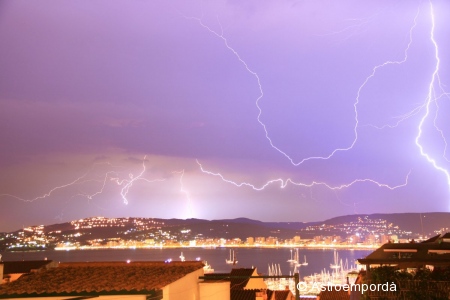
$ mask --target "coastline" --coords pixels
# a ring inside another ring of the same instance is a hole
[[[190,249],[188,248],[197,249],[199,248],[204,249],[227,248],[269,248],[292,249],[300,248],[307,249],[332,249],[355,250],[368,250],[380,248],[381,244],[363,245],[338,245],[334,244],[330,245],[320,244],[321,245],[316,244],[310,245],[311,244],[307,245],[209,245],[205,246],[177,245],[160,245],[138,246],[129,246],[125,245],[115,246],[73,246],[55,247],[54,250],[57,251],[82,250],[93,250],[116,249]]]

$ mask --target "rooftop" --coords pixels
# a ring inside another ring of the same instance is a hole
[[[350,296],[347,291],[342,291],[344,290],[339,291],[333,290],[324,290],[326,291],[321,291],[318,297],[318,299],[323,300],[349,300],[350,298]]]
[[[358,262],[362,264],[397,264],[401,267],[418,267],[424,264],[438,266],[450,266],[450,242],[444,240],[450,234],[447,234],[434,237],[421,243],[387,243],[382,246],[363,259],[359,259]]]
[[[267,291],[268,299],[281,300],[285,300],[292,294],[290,290],[280,290],[272,291],[274,290],[269,290]]]
[[[48,268],[52,266],[57,264],[50,260],[34,260],[32,261],[8,261],[0,262],[0,264],[4,264],[4,271],[3,269],[4,274],[18,274],[29,273],[35,270],[43,269]]]
[[[252,275],[254,275],[255,269],[251,268],[237,268],[231,270],[230,273],[219,273],[205,274],[205,281],[209,282],[215,280],[225,280],[230,281],[230,290],[240,290],[244,289],[247,285]]]
[[[167,285],[181,278],[190,273],[203,268],[202,262],[173,262],[169,263],[159,262],[88,262],[86,263],[60,263],[58,268],[53,268],[37,273],[30,274],[8,284],[0,285],[0,298],[7,298],[12,295],[16,296],[35,295],[43,296],[70,295],[127,294],[153,294]]]
[[[230,291],[230,299],[233,300],[254,300],[258,294],[263,293],[265,292],[267,295],[267,299],[281,300],[285,300],[290,298],[293,297],[293,296],[290,290],[265,290],[265,291],[257,289],[243,290],[239,290],[235,289]],[[308,300],[313,300],[310,298],[308,298]]]
[[[246,286],[250,279],[250,275],[251,277],[255,271],[255,269],[251,268],[235,268],[237,269],[232,269],[229,275],[231,277],[230,284],[230,289],[233,290],[238,289],[242,289]],[[241,278],[235,278],[237,277],[243,277]]]

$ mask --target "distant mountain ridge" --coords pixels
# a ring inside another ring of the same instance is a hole
[[[391,223],[394,223],[404,230],[420,234],[429,234],[436,230],[443,229],[447,231],[450,230],[450,212],[429,212],[427,213],[398,213],[386,214],[382,213],[370,214],[364,214],[341,216],[329,219],[323,222],[319,222],[317,223],[332,224],[338,224],[344,222],[355,221],[359,218],[367,216],[372,219],[384,219]]]
[[[320,222],[266,222],[244,218],[214,220],[196,219],[123,218],[92,217],[63,223],[44,226],[32,226],[10,233],[0,233],[0,250],[21,250],[50,249],[62,243],[68,243],[77,247],[87,245],[112,245],[119,240],[123,243],[130,241],[145,243],[150,240],[155,244],[168,243],[187,243],[200,240],[204,243],[215,239],[236,240],[237,243],[244,242],[250,237],[256,238],[261,237],[266,238],[270,237],[282,243],[295,237],[303,239],[314,239],[318,241],[333,240],[337,239],[342,242],[353,236],[362,240],[375,240],[380,241],[395,235],[398,239],[404,239],[408,240],[425,235],[429,237],[441,233],[450,231],[450,213],[444,212],[424,213],[364,214],[340,216]]]
[[[397,225],[406,231],[410,231],[420,234],[429,234],[437,230],[442,229],[450,230],[450,212],[429,212],[425,213],[386,213],[364,214],[345,215],[332,218],[324,221],[306,222],[266,222],[258,221],[246,218],[227,219],[219,220],[220,221],[257,224],[272,228],[279,228],[295,230],[300,230],[310,226],[316,226],[321,224],[330,225],[336,225],[351,222],[356,222],[360,218],[368,217],[371,219],[382,219]]]
[[[220,221],[229,222],[248,224],[255,224],[264,226],[272,228],[281,228],[286,229],[297,230],[305,228],[308,226],[322,223],[324,222],[266,222],[262,221],[254,220],[248,218],[240,217],[242,218],[228,219],[221,219],[216,221]]]
[[[345,215],[336,217],[322,221],[308,222],[266,222],[242,217],[231,219],[224,219],[212,220],[192,218],[186,219],[178,219],[174,218],[170,219],[132,217],[129,219],[142,219],[153,220],[157,222],[163,222],[169,226],[181,226],[197,224],[229,223],[243,224],[264,227],[274,229],[282,229],[298,231],[306,228],[310,226],[317,226],[322,224],[327,225],[336,225],[351,222],[357,222],[359,218],[382,219],[395,224],[407,231],[419,233],[429,234],[435,230],[444,229],[450,230],[450,212],[429,212],[425,213],[386,213],[364,214]],[[46,232],[60,230],[71,230],[71,222],[66,222],[43,226]]]

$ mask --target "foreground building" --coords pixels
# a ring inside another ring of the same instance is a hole
[[[3,284],[15,281],[23,275],[26,274],[35,273],[59,266],[58,263],[50,260],[21,261],[14,261],[2,262],[0,259],[0,284]]]
[[[420,243],[416,243],[413,241],[409,243],[389,243],[385,244],[363,259],[359,259],[358,262],[366,267],[366,274],[361,274],[361,282],[367,284],[389,283],[394,282],[396,286],[396,291],[386,291],[378,289],[372,291],[368,290],[366,296],[371,299],[450,299],[450,232],[442,235],[438,235],[430,239]]]
[[[428,240],[418,243],[413,242],[407,243],[387,243],[385,244],[363,259],[358,260],[359,263],[366,266],[367,273],[370,273],[371,268],[382,266],[394,266],[399,269],[405,269],[429,267],[431,268],[438,267],[446,267],[450,266],[450,232],[443,235],[438,235]]]
[[[285,290],[269,290],[264,280],[259,275],[256,268],[235,268],[229,273],[220,273],[208,274],[204,277],[205,283],[218,282],[229,282],[229,300],[295,300],[295,297],[287,287]]]
[[[86,299],[93,298],[106,299],[179,300],[202,300],[199,285],[199,277],[203,275],[203,264],[199,262],[173,262],[169,263],[159,262],[89,262],[85,263],[61,263],[56,267],[48,268],[22,275],[19,279],[0,285],[0,299],[14,299],[18,298],[37,299],[44,297],[48,299]]]

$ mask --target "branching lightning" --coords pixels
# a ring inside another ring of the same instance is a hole
[[[431,25],[430,36],[430,40],[434,47],[435,52],[434,57],[436,62],[434,70],[432,74],[428,89],[428,93],[425,106],[426,111],[424,115],[421,119],[418,126],[418,131],[417,135],[415,139],[415,143],[419,149],[421,155],[437,170],[443,173],[446,177],[448,186],[450,187],[450,175],[448,170],[438,164],[435,158],[431,157],[427,152],[425,152],[424,147],[420,142],[421,138],[423,134],[423,127],[425,123],[430,116],[431,105],[437,101],[435,87],[436,83],[442,91],[442,87],[440,83],[439,74],[440,65],[439,48],[438,44],[435,39],[435,18],[433,6],[431,0],[429,1],[430,7]],[[441,130],[437,127],[435,121],[436,120],[434,117],[434,125],[437,130],[441,133],[441,137],[444,138],[445,146],[447,144]]]
[[[259,93],[255,101],[255,105],[258,111],[256,120],[264,131],[264,135],[271,147],[285,158],[294,166],[299,166],[309,161],[319,160],[323,161],[331,159],[335,154],[352,150],[358,141],[358,134],[360,123],[358,108],[362,101],[362,95],[369,82],[376,76],[380,69],[390,66],[397,66],[407,62],[410,49],[413,44],[413,34],[417,24],[417,20],[420,14],[419,9],[409,30],[409,39],[402,58],[398,60],[388,60],[373,67],[369,75],[363,80],[356,92],[356,97],[352,97],[354,125],[352,129],[352,139],[348,144],[330,151],[325,156],[311,156],[298,159],[293,158],[273,142],[267,126],[262,120],[263,111],[260,104],[264,96],[263,86],[260,76],[247,63],[235,48],[231,46],[224,34],[223,27],[218,17],[217,20],[220,30],[216,31],[203,22],[203,18],[182,16],[185,18],[196,22],[205,30],[222,41],[226,48],[255,80]],[[450,189],[450,172],[426,151],[426,145],[421,144],[424,134],[424,126],[430,121],[439,134],[445,146],[443,152],[443,158],[448,161],[447,155],[447,143],[443,130],[437,125],[437,118],[439,110],[439,100],[446,97],[450,100],[450,94],[445,92],[439,76],[441,61],[439,55],[439,45],[435,38],[435,18],[432,0],[429,0],[431,24],[430,35],[430,41],[434,48],[434,69],[428,85],[428,92],[425,101],[410,111],[398,117],[394,124],[379,126],[369,124],[363,126],[370,126],[377,129],[396,128],[400,123],[424,113],[417,125],[417,134],[415,138],[415,143],[422,157],[426,159],[434,168],[445,175]],[[94,180],[88,178],[97,164],[93,165],[89,170],[74,180],[52,188],[48,192],[33,198],[25,198],[10,194],[0,194],[0,197],[8,197],[25,202],[32,202],[48,198],[58,191],[90,182],[96,182],[100,184],[93,193],[79,193],[75,195],[91,200],[104,192],[111,181],[120,187],[120,195],[124,205],[129,203],[128,195],[134,184],[138,181],[144,181],[148,183],[163,182],[168,178],[160,178],[151,180],[144,177],[147,171],[146,164],[147,155],[142,162],[142,168],[137,175],[129,174],[127,179],[121,178],[118,171],[106,171],[100,179]],[[272,179],[261,185],[256,185],[246,182],[236,182],[219,173],[208,170],[196,159],[200,170],[205,174],[216,177],[229,184],[239,187],[245,187],[257,191],[261,191],[272,185],[282,189],[289,185],[307,188],[321,186],[333,191],[343,190],[357,184],[367,183],[389,190],[393,190],[407,186],[411,170],[400,184],[393,185],[382,183],[370,178],[358,178],[345,184],[335,185],[323,181],[297,182],[289,178],[285,179],[281,178]],[[180,193],[184,194],[187,200],[189,215],[193,217],[192,203],[189,191],[185,188],[183,180],[185,173],[184,169],[180,171],[173,171],[172,174],[179,174]],[[358,25],[353,25],[332,34],[344,32],[366,23]],[[435,113],[433,117],[433,105],[435,105]]]
[[[24,198],[10,194],[0,194],[0,197],[10,197],[25,202],[32,202],[50,197],[56,191],[78,185],[78,186],[89,182],[98,182],[102,185],[95,193],[79,193],[71,197],[81,196],[91,200],[95,197],[103,193],[108,183],[113,181],[116,185],[121,186],[120,194],[124,204],[127,205],[129,202],[127,196],[131,188],[136,181],[143,181],[150,183],[166,181],[166,178],[159,178],[151,180],[143,177],[146,171],[146,157],[145,155],[142,164],[142,171],[136,176],[129,172],[128,179],[119,179],[117,171],[110,171],[106,172],[102,180],[98,180],[86,179],[96,166],[102,164],[112,165],[109,163],[97,163],[81,176],[71,182],[53,188],[43,195],[33,198]]]
[[[438,127],[437,122],[439,107],[438,100],[443,97],[445,96],[445,97],[449,98],[448,94],[446,93],[445,93],[438,97],[437,97],[435,102],[436,106],[436,112],[433,121],[434,126],[439,133],[443,142],[444,142],[443,157],[447,162],[450,162],[450,161],[447,157],[447,150],[448,146],[443,130]],[[439,85],[440,87],[442,86],[440,85]]]
[[[82,186],[85,184],[92,182],[96,182],[100,184],[100,186],[94,193],[77,193],[70,198],[83,197],[89,200],[93,200],[97,196],[101,194],[106,190],[108,183],[112,183],[120,187],[120,196],[124,205],[128,205],[129,203],[128,195],[133,186],[139,181],[143,181],[147,183],[153,183],[167,181],[169,177],[150,179],[144,177],[147,171],[146,163],[147,161],[147,156],[144,156],[142,163],[142,168],[138,174],[129,173],[127,178],[124,179],[119,177],[119,171],[106,171],[101,180],[88,179],[97,165],[104,164],[112,166],[110,163],[96,163],[85,173],[76,179],[68,183],[52,188],[49,192],[37,197],[28,199],[9,194],[0,194],[0,197],[10,197],[25,202],[33,202],[47,198],[53,195],[56,191],[65,189],[76,186]],[[191,198],[189,191],[185,188],[184,181],[185,171],[184,169],[180,171],[173,171],[170,173],[179,175],[180,192],[186,197],[187,205],[187,217],[191,218],[194,217]],[[62,213],[56,218],[62,218]],[[95,206],[96,204],[98,208],[105,209],[98,206],[97,204],[93,203]]]
[[[59,190],[72,186],[84,183],[88,181],[93,181],[91,180],[82,180],[87,177],[99,163],[96,163],[95,165],[82,175],[76,179],[66,184],[61,185],[53,188],[49,191],[43,195],[32,198],[23,198],[15,195],[9,194],[0,194],[0,197],[10,197],[25,202],[32,202],[50,197],[53,193]],[[92,194],[79,194],[89,199],[92,199],[96,195],[102,192],[110,175],[116,172],[107,172],[103,181],[101,189],[99,191]],[[105,163],[109,165],[109,163]]]
[[[189,17],[183,16],[187,19],[194,20],[199,23],[199,25],[223,41],[225,46],[238,60],[251,75],[255,77],[258,87],[260,93],[255,102],[255,104],[258,110],[257,120],[264,130],[265,136],[271,147],[288,159],[292,165],[297,166],[311,160],[327,160],[333,157],[336,153],[351,150],[357,142],[358,138],[359,117],[358,116],[358,107],[360,100],[361,92],[367,84],[376,74],[378,70],[389,65],[399,65],[405,63],[408,58],[408,51],[413,41],[412,36],[413,31],[416,26],[419,14],[419,10],[416,15],[412,26],[409,31],[409,41],[404,52],[404,58],[399,61],[387,61],[374,67],[371,73],[363,82],[358,89],[355,101],[353,105],[354,109],[354,116],[355,124],[353,128],[354,137],[349,146],[334,149],[327,156],[312,156],[304,158],[296,162],[290,155],[275,145],[270,136],[266,124],[261,119],[262,114],[263,112],[260,103],[264,95],[260,77],[257,73],[250,68],[246,62],[233,47],[229,45],[228,41],[224,34],[222,26],[218,19],[218,23],[221,29],[220,33],[212,29],[203,22],[201,18]],[[411,112],[401,119],[401,121],[406,119],[415,114],[424,106],[422,105]]]
[[[371,73],[363,82],[358,89],[355,101],[353,105],[354,111],[354,116],[355,124],[353,128],[354,137],[349,146],[335,149],[331,153],[326,156],[314,156],[303,158],[297,162],[284,151],[276,146],[273,142],[269,134],[267,127],[261,118],[263,112],[259,104],[264,95],[263,89],[259,75],[253,71],[234,48],[230,46],[227,39],[224,35],[223,28],[218,18],[217,20],[220,27],[220,32],[213,30],[202,21],[202,18],[189,17],[183,16],[189,20],[195,20],[199,25],[218,38],[222,40],[225,46],[238,60],[251,75],[255,77],[259,90],[259,95],[256,100],[255,104],[258,110],[257,120],[265,132],[265,136],[271,147],[288,159],[292,165],[297,166],[311,160],[327,160],[333,157],[336,153],[351,150],[357,142],[358,138],[358,129],[359,125],[358,110],[361,94],[364,88],[368,83],[376,74],[378,70],[390,65],[399,65],[405,63],[408,59],[408,52],[413,42],[413,32],[417,24],[417,19],[419,15],[420,11],[418,10],[413,23],[409,31],[409,40],[404,52],[404,56],[402,60],[393,61],[389,60],[374,67]],[[295,182],[290,179],[273,179],[258,187],[250,183],[244,182],[239,183],[225,178],[222,174],[209,171],[204,168],[197,159],[197,162],[202,172],[214,176],[221,178],[225,182],[232,184],[238,187],[246,186],[258,191],[264,190],[267,186],[278,182],[283,189],[288,184],[305,187],[310,187],[318,185],[324,186],[332,190],[340,190],[351,186],[356,183],[369,182],[381,187],[387,188],[392,190],[398,188],[403,187],[407,185],[409,176],[411,171],[407,175],[404,183],[393,186],[368,178],[362,179],[356,179],[349,183],[336,186],[330,185],[324,182],[313,182],[308,184]],[[397,124],[419,113],[426,105],[423,104],[401,117]]]
[[[375,14],[365,19],[348,19],[344,21],[349,22],[355,23],[348,26],[347,26],[340,30],[338,30],[325,34],[317,35],[320,36],[327,36],[346,33],[349,31],[351,31],[354,29],[358,29],[362,27],[363,26],[368,24],[374,20],[378,13]],[[347,40],[350,38],[355,34],[351,33],[343,40]]]
[[[273,184],[278,183],[280,188],[285,188],[289,184],[301,187],[306,187],[308,188],[316,186],[324,186],[331,190],[341,190],[349,187],[357,183],[371,183],[376,185],[380,187],[386,188],[392,190],[402,187],[407,186],[409,177],[411,170],[407,175],[404,183],[395,186],[391,186],[387,184],[380,183],[374,180],[366,178],[367,179],[356,179],[351,182],[346,184],[338,185],[334,186],[324,182],[319,182],[313,181],[310,183],[299,183],[294,181],[289,178],[285,180],[280,178],[267,181],[266,183],[260,186],[256,186],[252,184],[245,182],[237,183],[234,181],[225,178],[221,173],[217,173],[209,171],[204,169],[200,162],[197,159],[197,164],[198,164],[202,172],[209,175],[221,178],[223,181],[236,186],[237,187],[244,187],[244,186],[252,188],[253,190],[260,191]]]
[[[96,196],[102,193],[103,193],[104,190],[106,186],[108,179],[111,179],[112,181],[112,174],[113,174],[117,173],[114,171],[110,171],[106,173],[103,180],[101,181],[102,183],[100,190],[92,194],[87,194],[81,193],[74,196],[80,196],[85,197],[90,200],[91,200]]]
[[[165,181],[165,179],[161,179],[149,180],[145,178],[142,177],[146,171],[146,167],[145,163],[147,155],[146,157],[145,155],[142,164],[142,171],[136,176],[130,173],[129,175],[129,179],[125,179],[121,181],[117,178],[113,178],[112,180],[113,180],[119,185],[125,184],[120,193],[124,203],[126,206],[129,202],[127,198],[127,195],[134,182],[139,181],[137,180],[142,180],[146,181],[150,183],[156,182]]]
[[[354,130],[355,138],[353,142],[349,148],[345,149],[337,149],[331,154],[333,155],[337,151],[346,150],[350,150],[356,144],[358,136],[357,128],[359,123],[358,116],[357,105],[359,104],[361,92],[370,80],[370,79],[374,77],[377,71],[382,68],[391,65],[399,65],[405,63],[408,59],[408,52],[413,42],[413,32],[417,24],[417,19],[421,10],[418,10],[414,19],[413,25],[409,31],[409,41],[405,50],[403,59],[399,61],[387,61],[381,64],[374,67],[371,74],[366,78],[362,85],[358,88],[357,94],[356,101],[354,105],[355,113],[355,125]],[[367,125],[373,127],[377,129],[392,128],[396,127],[402,122],[417,114],[424,108],[425,104],[420,105],[409,112],[399,117],[397,121],[394,125],[386,125],[379,127],[371,124]]]

